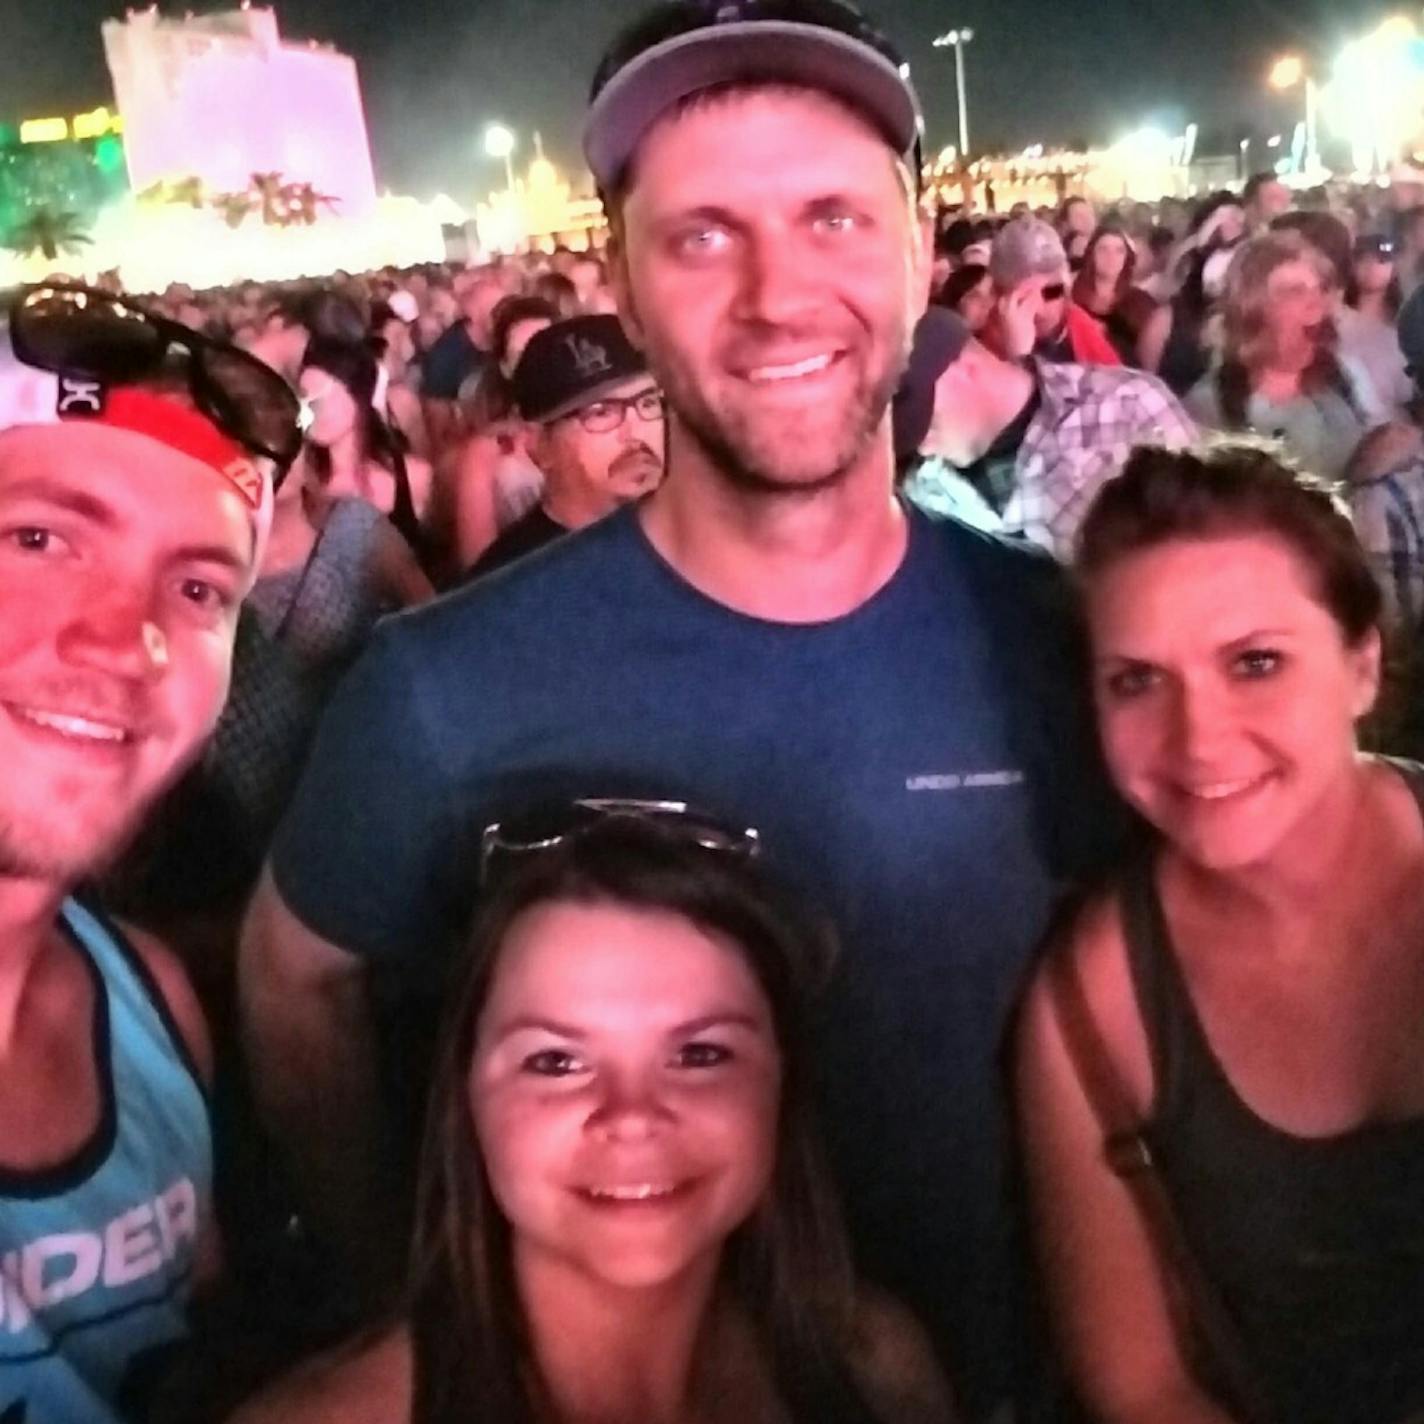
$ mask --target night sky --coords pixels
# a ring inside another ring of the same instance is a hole
[[[932,49],[931,38],[952,25],[970,25],[979,33],[967,52],[972,147],[1020,147],[1035,141],[1107,141],[1147,122],[1174,127],[1194,118],[1221,151],[1249,131],[1263,136],[1294,123],[1299,102],[1266,93],[1262,79],[1272,56],[1288,49],[1315,56],[1322,68],[1343,40],[1386,15],[1418,6],[1383,6],[1375,0],[917,0],[865,0],[908,57],[923,99],[933,148],[954,140],[953,51]],[[279,23],[288,37],[331,40],[359,62],[379,182],[426,198],[442,187],[461,200],[493,186],[497,174],[479,150],[484,123],[499,118],[525,137],[540,129],[551,157],[566,162],[576,158],[579,117],[597,55],[616,28],[644,8],[644,0],[278,0]],[[98,32],[102,18],[121,12],[122,0],[0,0],[0,120],[77,112],[112,100]],[[187,8],[169,0],[165,13]]]

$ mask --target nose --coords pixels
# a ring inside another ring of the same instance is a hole
[[[822,288],[812,281],[812,264],[793,242],[774,235],[760,235],[748,240],[737,314],[745,320],[777,327],[793,325],[811,306],[814,293]]]
[[[152,682],[162,677],[170,663],[166,635],[154,618],[150,599],[138,590],[119,587],[103,593],[94,592],[85,602],[60,637],[60,652],[67,662],[134,682]]]
[[[1182,683],[1177,694],[1174,727],[1176,750],[1186,764],[1205,766],[1210,764],[1230,731],[1232,723],[1228,700],[1224,691],[1208,680]]]
[[[586,1123],[587,1130],[609,1143],[637,1143],[657,1137],[671,1125],[675,1115],[664,1100],[654,1079],[643,1073],[608,1073],[602,1083],[600,1097]]]

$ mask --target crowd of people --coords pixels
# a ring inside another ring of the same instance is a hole
[[[612,42],[592,83],[583,147],[608,215],[607,247],[146,297],[56,277],[13,294],[0,328],[0,1413],[2,1424],[467,1424],[850,1424],[1413,1424],[1424,1419],[1424,755],[1424,172],[1402,165],[1389,187],[1292,190],[1271,174],[1201,200],[978,213],[924,197],[919,100],[893,43],[844,0],[663,0]]]

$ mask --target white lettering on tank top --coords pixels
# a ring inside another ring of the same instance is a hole
[[[0,1255],[0,1329],[13,1336],[26,1328],[34,1317],[61,1303],[98,1291],[123,1289],[156,1274],[196,1241],[199,1227],[197,1194],[192,1181],[184,1176],[155,1198],[140,1202],[94,1231],[71,1231],[43,1236]]]

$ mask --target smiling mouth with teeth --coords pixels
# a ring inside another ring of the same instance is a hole
[[[784,365],[770,365],[754,368],[747,373],[747,379],[754,384],[769,384],[801,378],[817,374],[830,366],[836,358],[836,353],[823,353],[792,364]]]
[[[1257,776],[1190,787],[1181,787],[1182,793],[1194,800],[1213,801],[1225,800],[1257,787],[1268,779],[1268,774],[1262,774]]]
[[[632,1205],[664,1202],[683,1194],[691,1184],[687,1182],[666,1183],[666,1182],[619,1185],[582,1187],[576,1189],[579,1195],[595,1203],[617,1205]]]
[[[10,712],[19,720],[77,742],[99,745],[122,745],[132,741],[132,734],[125,728],[112,723],[81,716],[7,704]]]

